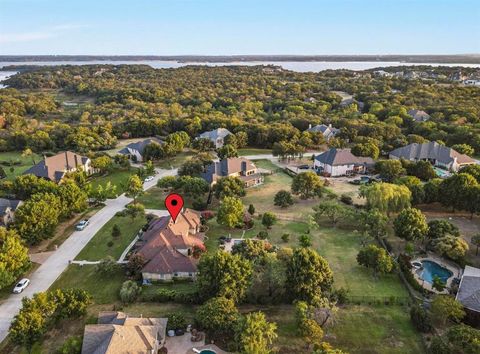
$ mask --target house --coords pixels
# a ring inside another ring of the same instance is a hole
[[[422,110],[412,109],[407,112],[412,118],[415,122],[423,122],[428,121],[431,117],[424,111]]]
[[[346,98],[348,99],[344,99],[341,101],[339,106],[343,108],[349,106],[353,104],[356,104],[359,112],[362,112],[364,108],[364,102],[360,101],[355,100],[357,99],[351,98]]]
[[[0,198],[0,226],[7,226],[14,221],[14,215],[16,210],[23,202],[20,200],[13,200],[2,198]]]
[[[210,185],[214,185],[220,178],[227,177],[237,177],[242,180],[246,188],[258,185],[264,182],[263,176],[258,171],[254,163],[245,158],[228,158],[213,163],[206,167],[205,172],[201,174],[201,177],[205,179]]]
[[[325,176],[333,177],[349,175],[357,173],[366,173],[368,169],[374,165],[373,159],[368,157],[358,157],[352,154],[349,148],[341,149],[333,148],[315,157],[314,162],[314,168]]]
[[[460,168],[470,164],[474,164],[477,162],[468,156],[460,153],[448,147],[441,145],[436,142],[429,142],[421,144],[415,143],[394,150],[390,152],[389,157],[391,159],[403,159],[411,161],[416,161],[425,160],[430,162],[435,166],[452,171],[457,172]]]
[[[143,162],[143,155],[145,148],[149,145],[153,143],[159,144],[163,144],[163,142],[156,138],[149,138],[144,140],[128,144],[122,149],[117,152],[120,154],[125,155],[129,157],[132,161],[139,162]]]
[[[207,139],[211,140],[214,144],[217,149],[223,146],[224,144],[224,138],[232,133],[228,130],[224,128],[217,128],[217,129],[210,131],[205,132],[199,135],[198,138]]]
[[[85,325],[81,354],[129,354],[134,353],[157,354],[159,349],[163,346],[166,336],[167,318],[132,317],[122,312],[101,312],[98,317],[97,324]]]
[[[456,300],[460,302],[464,307],[466,311],[467,315],[467,322],[478,325],[480,322],[480,269],[473,267],[469,266],[465,266],[465,267],[459,286],[456,296]]]
[[[40,178],[44,178],[59,183],[68,172],[83,171],[88,175],[92,174],[95,171],[91,165],[91,160],[87,157],[68,151],[66,151],[50,157],[46,157],[41,161],[24,172],[23,174],[32,174]]]
[[[307,131],[309,132],[318,133],[322,133],[326,141],[329,141],[331,138],[336,136],[340,131],[341,130],[334,128],[330,123],[328,126],[324,124],[317,125],[312,127],[311,123]]]
[[[197,271],[197,265],[198,261],[194,256],[194,248],[205,250],[203,242],[203,236],[200,232],[201,221],[199,215],[191,209],[186,209],[179,214],[175,222],[168,216],[161,217],[152,221],[145,232],[141,236],[134,247],[135,253],[140,255],[145,259],[145,264],[141,272],[144,280],[150,281],[155,280],[170,280],[174,278],[195,278]]]
[[[480,80],[474,79],[467,79],[466,81],[465,79],[463,83],[466,85],[480,86]]]

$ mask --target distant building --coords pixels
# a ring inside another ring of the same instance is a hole
[[[68,151],[66,151],[50,157],[46,157],[41,161],[24,172],[23,175],[32,174],[38,177],[47,179],[59,183],[68,172],[83,171],[88,175],[92,174],[95,171],[91,165],[91,160],[87,157]]]
[[[122,312],[100,312],[97,324],[85,325],[81,354],[130,354],[134,353],[151,354],[157,354],[159,350],[165,342],[166,336],[166,331],[168,319],[164,318],[136,317],[130,316]]]
[[[393,75],[392,73],[384,71],[385,70],[376,70],[374,71],[373,72],[374,76],[381,77],[392,77]]]
[[[436,142],[430,142],[421,144],[416,143],[410,144],[404,147],[398,148],[390,152],[389,157],[391,159],[403,159],[411,161],[418,161],[423,160],[431,162],[434,165],[455,172],[464,166],[477,163],[475,162],[477,161],[466,155],[461,154],[451,148],[441,145]]]
[[[141,272],[144,280],[170,280],[174,278],[195,278],[197,271],[197,266],[198,260],[193,257],[193,250],[195,246],[205,251],[203,240],[203,234],[200,233],[200,227],[201,223],[199,214],[190,209],[186,209],[179,214],[175,222],[168,216],[161,217],[152,221],[147,230],[143,233],[134,247],[134,253],[139,254],[144,258],[146,262]]]
[[[13,200],[2,198],[0,198],[0,226],[7,226],[13,222],[14,220],[14,216],[15,212],[19,206],[23,203],[21,200]]]
[[[472,79],[468,79],[463,82],[466,85],[480,86],[480,80]]]
[[[210,185],[214,185],[218,180],[224,177],[237,177],[243,181],[245,187],[251,187],[263,183],[263,177],[257,170],[257,168],[253,162],[245,158],[227,158],[213,163],[206,167],[206,171],[201,175]]]
[[[340,102],[340,107],[346,107],[356,103],[358,110],[358,111],[362,112],[364,108],[364,103],[353,98],[347,98],[349,99],[345,99]]]
[[[358,157],[352,154],[349,148],[342,149],[333,148],[316,156],[314,160],[314,168],[319,171],[322,175],[332,177],[350,175],[358,173],[365,173],[368,169],[374,165],[374,159],[367,157]]]
[[[225,137],[231,134],[232,134],[228,129],[222,128],[217,128],[217,129],[210,131],[205,132],[199,135],[198,138],[208,139],[212,141],[217,149],[223,146]]]
[[[129,144],[122,149],[118,151],[118,153],[124,155],[128,156],[131,160],[138,162],[143,162],[144,151],[147,146],[154,143],[159,144],[163,144],[163,142],[156,138],[149,138],[144,140],[132,143]]]
[[[340,131],[339,129],[335,128],[330,124],[328,126],[324,124],[316,125],[312,127],[311,123],[307,131],[309,132],[318,133],[322,133],[326,141],[329,141],[331,138],[336,136]]]
[[[428,121],[431,117],[424,111],[422,110],[412,109],[407,112],[412,118],[415,122],[423,122]]]
[[[467,322],[478,325],[480,322],[480,269],[470,266],[466,266],[460,282],[456,297],[456,300],[460,302],[464,307],[466,311],[467,315]]]

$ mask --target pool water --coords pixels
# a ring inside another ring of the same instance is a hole
[[[202,350],[201,349],[200,354],[217,354],[213,351],[208,349],[206,350]]]
[[[435,173],[436,173],[438,177],[442,178],[446,178],[449,177],[450,173],[449,172],[444,170],[437,167],[434,167]]]
[[[432,284],[435,276],[439,277],[442,281],[442,282],[446,283],[447,281],[453,274],[451,271],[441,266],[435,262],[427,260],[421,261],[423,268],[419,273],[420,278]]]

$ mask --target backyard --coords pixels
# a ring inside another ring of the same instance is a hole
[[[34,153],[29,156],[22,156],[22,152],[2,152],[0,155],[0,166],[5,170],[7,180],[13,180],[16,176],[20,175],[29,168],[35,164],[33,163],[38,163],[43,157]]]

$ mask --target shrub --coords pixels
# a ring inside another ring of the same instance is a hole
[[[134,302],[139,294],[141,290],[141,289],[137,284],[136,282],[129,280],[128,280],[123,283],[121,288],[120,291],[120,298],[122,302],[126,304]]]
[[[114,245],[114,241],[112,240],[111,240],[107,242],[107,246],[110,247],[112,247]]]
[[[263,230],[261,231],[257,234],[257,236],[258,238],[264,240],[268,238],[268,232]]]
[[[340,198],[340,201],[345,204],[350,205],[354,204],[353,203],[353,201],[352,197],[346,194],[342,194]]]
[[[79,354],[81,353],[82,345],[82,341],[81,337],[80,337],[74,336],[76,337],[71,337],[66,340],[61,347],[57,350],[56,354]]]
[[[172,313],[167,316],[168,320],[167,325],[167,330],[172,330],[185,329],[186,325],[186,321],[184,315],[180,313],[176,312],[178,313]]]
[[[312,241],[310,236],[306,234],[304,234],[299,236],[299,242],[302,247],[310,247],[312,245]]]
[[[288,242],[290,239],[290,234],[286,233],[282,235],[281,238],[283,242]]]
[[[207,205],[207,203],[204,199],[200,198],[196,198],[192,203],[192,205],[193,209],[201,211],[206,209]]]
[[[121,236],[121,231],[118,225],[116,224],[114,224],[112,230],[111,234],[113,238],[114,237],[118,237]]]
[[[213,218],[215,216],[214,212],[210,210],[205,210],[207,211],[202,211],[201,213],[201,217],[205,220],[209,220]]]
[[[413,324],[416,329],[423,333],[427,333],[431,332],[432,328],[432,324],[431,319],[427,311],[420,306],[419,305],[415,305],[411,307],[410,312],[410,317]]]

